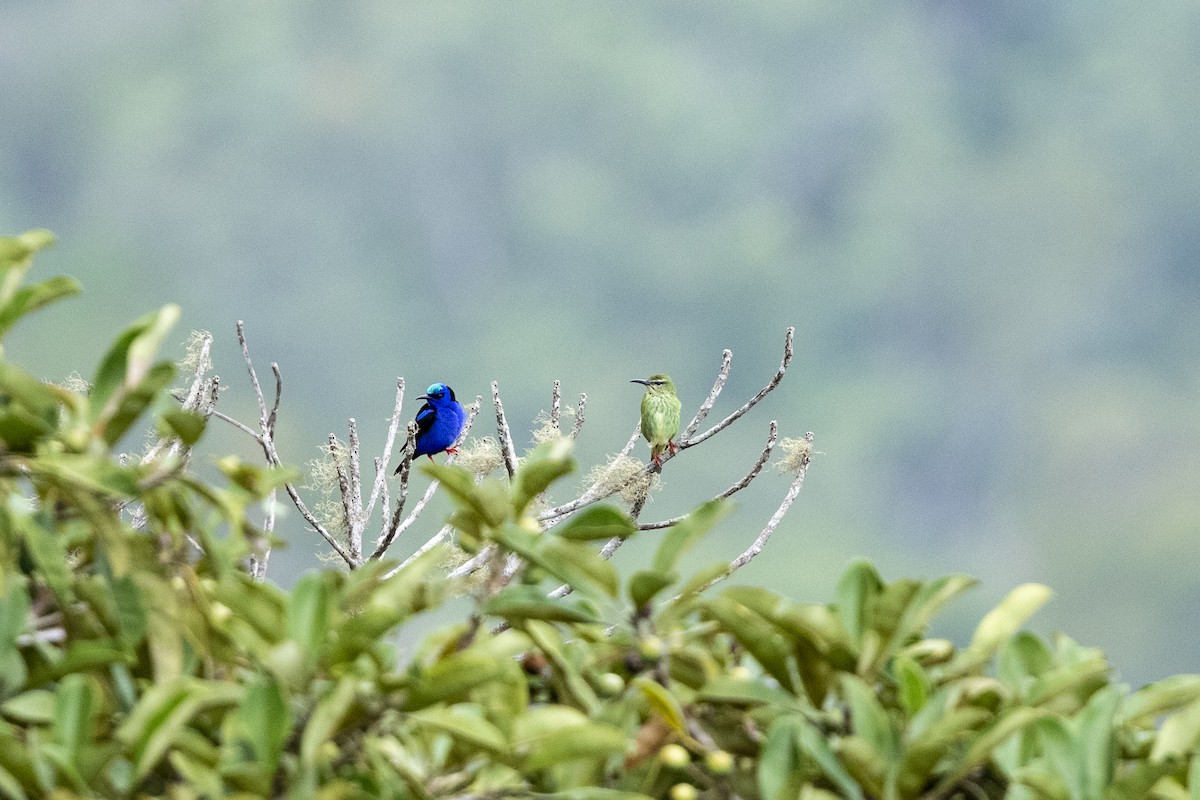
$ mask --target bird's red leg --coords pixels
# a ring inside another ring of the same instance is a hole
[[[427,456],[431,462],[436,464],[436,461],[433,459],[431,454],[427,454]]]
[[[670,453],[673,457],[678,451],[679,447],[673,440],[669,440],[668,445]]]
[[[458,454],[459,452],[458,447],[449,447],[445,449],[445,453],[452,454]]]

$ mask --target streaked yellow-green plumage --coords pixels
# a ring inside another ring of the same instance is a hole
[[[671,378],[664,374],[655,374],[646,379],[632,381],[646,385],[646,391],[641,402],[641,418],[640,427],[643,435],[650,444],[652,461],[657,464],[661,463],[661,455],[668,446],[673,454],[677,447],[673,440],[679,434],[681,417],[681,405]]]

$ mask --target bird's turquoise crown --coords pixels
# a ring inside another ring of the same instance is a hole
[[[446,393],[448,393],[451,400],[456,400],[455,394],[452,388],[442,383],[435,383],[430,385],[426,391],[426,396],[440,396]]]

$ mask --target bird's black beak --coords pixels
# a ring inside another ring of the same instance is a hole
[[[421,395],[419,396],[415,399],[422,400],[428,400],[431,398],[427,395]]]
[[[630,382],[636,383],[644,385],[649,385],[649,381],[642,379],[631,379]]]

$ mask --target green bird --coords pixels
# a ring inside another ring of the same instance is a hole
[[[677,453],[678,447],[673,440],[678,435],[680,428],[681,403],[677,396],[674,385],[670,377],[664,374],[654,374],[645,379],[634,379],[630,382],[646,385],[646,392],[641,402],[641,432],[651,446],[651,459],[656,466],[661,466],[663,450],[669,448],[671,455]]]

